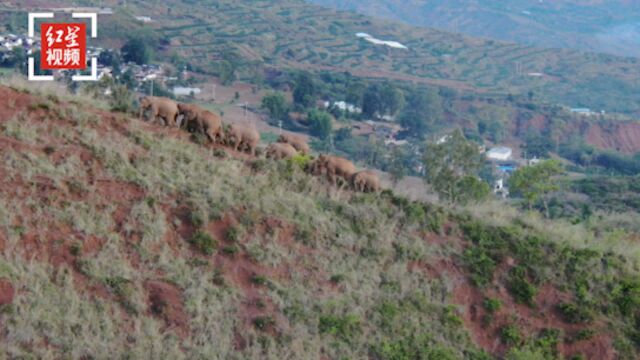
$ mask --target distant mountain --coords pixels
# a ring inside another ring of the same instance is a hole
[[[640,8],[637,1],[629,0],[594,0],[590,1],[564,0],[543,1],[525,0],[368,0],[352,0],[347,2],[335,0],[308,0],[311,2],[344,10],[350,10],[377,17],[402,21],[414,25],[425,26],[473,35],[546,47],[558,47],[610,53],[623,56],[640,56]]]

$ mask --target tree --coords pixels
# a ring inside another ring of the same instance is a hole
[[[98,58],[98,63],[105,66],[114,67],[119,67],[121,62],[121,59],[119,54],[114,50],[106,50],[101,52]]]
[[[442,100],[438,92],[435,89],[431,88],[427,90],[419,90],[411,93],[399,119],[401,125],[407,129],[412,136],[419,137],[423,137],[436,123],[441,122],[444,116],[442,105]]]
[[[331,116],[327,113],[323,111],[315,109],[312,109],[308,114],[308,121],[310,125],[312,134],[322,139],[328,139],[331,133],[332,127],[332,123]]]
[[[304,107],[310,107],[314,105],[316,101],[317,95],[317,87],[314,80],[309,73],[303,72],[298,74],[295,81],[293,95],[294,103],[301,105]]]
[[[153,51],[151,47],[145,39],[141,37],[132,37],[122,46],[121,51],[123,59],[128,62],[131,61],[141,65],[146,64],[152,59],[153,55]]]
[[[546,136],[537,131],[532,130],[526,133],[525,139],[525,143],[523,147],[526,153],[527,157],[548,157],[549,153],[553,148],[553,143],[549,135]]]
[[[391,157],[389,166],[388,171],[391,176],[392,181],[394,186],[406,176],[407,172],[404,162],[404,155],[399,147],[395,146],[391,152]]]
[[[471,181],[470,177],[475,177],[484,162],[484,157],[480,153],[476,144],[468,141],[460,130],[456,130],[455,132],[447,136],[445,141],[427,144],[423,160],[425,168],[425,181],[429,183],[439,195],[451,203],[468,200],[476,197],[475,195],[483,192],[479,184]]]
[[[220,80],[223,85],[231,85],[237,79],[236,72],[236,64],[228,60],[222,60],[219,64],[219,74]]]
[[[403,108],[405,101],[403,93],[393,85],[388,83],[382,84],[376,83],[369,86],[366,90],[363,96],[363,114],[370,118],[381,117],[387,115],[394,116]]]
[[[542,197],[547,217],[549,216],[548,204],[544,196],[550,192],[559,190],[558,182],[554,182],[552,178],[563,173],[562,165],[556,160],[546,160],[534,165],[521,168],[514,172],[509,181],[511,192],[519,194],[527,201],[528,207],[530,210],[534,203]]]
[[[288,108],[285,97],[282,93],[278,92],[274,92],[268,94],[263,97],[262,101],[261,106],[268,111],[271,118],[275,120],[283,120],[288,112]]]

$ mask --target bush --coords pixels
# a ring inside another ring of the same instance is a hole
[[[537,288],[526,279],[526,269],[521,266],[517,266],[510,271],[508,285],[508,289],[514,298],[517,302],[522,303],[533,306],[533,301],[537,293]]]
[[[206,255],[212,255],[214,252],[217,245],[216,241],[214,240],[212,236],[207,233],[202,231],[197,231],[192,237],[190,242],[202,253]]]
[[[480,286],[485,286],[491,282],[493,278],[493,274],[496,267],[496,263],[485,249],[479,247],[475,247],[465,251],[463,257],[464,260],[471,272],[471,278],[475,285]]]
[[[593,316],[591,312],[587,309],[578,305],[569,303],[561,303],[557,307],[563,318],[566,322],[574,324],[587,323],[591,322],[593,320]]]
[[[617,305],[621,313],[626,316],[630,315],[637,311],[640,307],[640,281],[636,280],[626,280],[617,285],[612,294],[614,303]]]
[[[319,318],[319,323],[318,328],[320,333],[333,335],[346,342],[350,342],[357,334],[360,330],[360,319],[355,315],[336,316],[334,315],[324,315]]]
[[[270,316],[258,316],[260,317],[256,317],[253,321],[254,325],[260,330],[264,330],[271,326],[275,324],[275,320]]]
[[[502,306],[502,302],[498,299],[489,298],[485,298],[483,305],[485,309],[488,313],[493,314],[498,311],[501,307]]]
[[[522,337],[519,329],[514,325],[507,325],[500,330],[500,337],[502,342],[507,345],[511,346],[515,346],[520,344],[522,340]]]

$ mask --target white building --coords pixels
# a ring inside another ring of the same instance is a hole
[[[151,23],[153,21],[151,17],[147,16],[135,16],[135,19],[144,23]]]
[[[507,161],[511,159],[512,157],[512,149],[507,147],[495,147],[486,152],[486,156],[489,160],[502,161]]]

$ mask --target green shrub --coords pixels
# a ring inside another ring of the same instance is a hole
[[[212,236],[207,233],[203,231],[197,231],[192,237],[190,241],[192,245],[193,245],[202,253],[206,255],[211,255],[214,253],[217,243]]]
[[[256,317],[253,321],[254,325],[260,330],[264,330],[271,326],[275,324],[275,320],[270,316],[266,315],[268,316],[262,316]]]
[[[580,341],[589,340],[595,335],[595,331],[592,329],[580,329],[571,340],[574,341]]]
[[[105,284],[114,294],[118,301],[129,314],[137,314],[138,310],[134,303],[133,303],[131,299],[133,294],[133,290],[132,286],[131,281],[122,277],[112,277],[104,279]]]
[[[547,357],[552,358],[556,358],[558,351],[557,347],[559,343],[561,338],[561,334],[560,330],[556,329],[543,329],[540,333],[535,341],[535,347],[544,353]]]
[[[458,314],[455,306],[454,305],[450,305],[445,307],[443,314],[443,323],[449,325],[453,327],[458,327],[462,326],[463,322],[461,318]]]
[[[510,346],[514,346],[519,345],[522,341],[522,336],[519,329],[515,325],[511,324],[513,325],[508,325],[503,327],[500,331],[500,335],[501,341],[505,344]]]
[[[377,311],[381,317],[383,326],[388,326],[393,323],[394,318],[400,313],[398,306],[390,302],[386,301],[377,307]]]
[[[222,250],[223,253],[228,255],[233,256],[239,252],[239,248],[235,245],[226,245],[228,246],[224,246]]]
[[[480,247],[474,247],[464,251],[463,259],[471,273],[471,280],[478,286],[485,286],[492,281],[494,272],[496,267],[496,262],[491,257],[489,253],[484,249]]]
[[[612,293],[613,301],[617,306],[622,314],[626,316],[630,315],[640,309],[640,280],[625,280],[616,286]]]
[[[574,324],[587,323],[591,322],[593,319],[593,315],[590,310],[582,306],[570,303],[562,303],[557,306],[558,310],[566,322]]]
[[[239,239],[240,233],[240,229],[236,226],[232,226],[228,228],[225,234],[227,240],[233,242],[237,242]]]
[[[527,280],[526,275],[526,269],[521,266],[516,266],[510,271],[508,283],[508,289],[514,298],[517,302],[522,303],[533,306],[534,299],[538,291],[536,287]]]
[[[253,284],[260,285],[265,285],[268,283],[268,279],[265,276],[261,275],[254,275],[251,277],[251,281]]]
[[[357,334],[360,330],[360,319],[355,315],[350,314],[344,316],[326,315],[320,316],[318,328],[320,333],[333,335],[346,342],[350,342]]]
[[[485,309],[488,313],[493,314],[498,311],[501,307],[502,306],[502,302],[498,299],[490,298],[485,298],[484,302],[483,300],[483,305]]]
[[[293,169],[294,168],[301,170],[305,169],[312,160],[312,157],[309,155],[299,154],[297,154],[291,158],[287,160]]]

